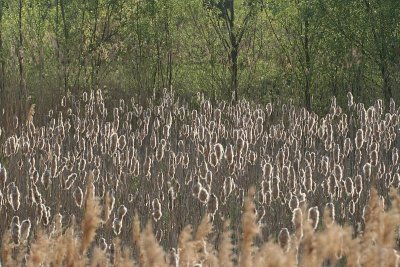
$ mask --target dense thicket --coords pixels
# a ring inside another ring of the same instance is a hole
[[[399,34],[400,2],[396,0],[379,1],[375,0],[351,1],[283,0],[279,1],[261,0],[149,0],[0,0],[0,107],[3,121],[11,117],[6,115],[18,112],[24,116],[30,103],[38,103],[38,110],[67,92],[78,93],[84,89],[104,88],[105,97],[113,96],[117,98],[133,95],[141,101],[152,95],[160,96],[163,88],[173,88],[181,97],[190,99],[194,92],[203,91],[213,98],[237,99],[244,97],[264,102],[290,98],[316,112],[326,112],[329,96],[336,96],[339,104],[345,103],[345,93],[351,91],[357,101],[372,104],[372,99],[383,98],[387,104],[392,96],[398,103],[399,97],[400,38]]]

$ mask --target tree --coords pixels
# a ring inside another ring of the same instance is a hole
[[[209,12],[209,19],[212,26],[219,37],[222,43],[230,63],[230,75],[231,77],[230,88],[234,101],[238,101],[238,61],[240,50],[240,45],[246,32],[249,28],[249,26],[260,10],[261,5],[259,1],[250,0],[241,2],[239,5],[235,5],[235,0],[202,0],[205,7]],[[242,17],[241,21],[238,25],[238,21],[237,17]],[[240,9],[238,8],[240,4],[244,7]]]

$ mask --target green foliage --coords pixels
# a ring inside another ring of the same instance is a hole
[[[103,87],[111,88],[110,94],[117,97],[134,95],[140,102],[152,96],[160,98],[163,88],[173,88],[180,96],[189,100],[200,90],[214,99],[231,99],[232,90],[237,89],[239,97],[244,97],[263,102],[292,99],[300,105],[305,104],[308,92],[312,102],[311,109],[321,113],[326,112],[329,96],[336,96],[340,103],[346,103],[345,94],[350,90],[357,100],[369,104],[375,98],[400,100],[400,76],[396,75],[400,67],[400,2],[396,0],[381,2],[376,0],[354,1],[285,0],[281,1],[263,0],[191,0],[187,1],[169,0],[90,0],[86,1],[72,0],[22,0],[21,21],[22,45],[19,44],[19,1],[0,0],[0,96],[14,96],[21,78],[24,82],[29,97],[37,103],[39,114],[44,103],[48,103],[69,92],[78,92],[83,89]],[[19,54],[22,58],[23,73],[19,72]]]

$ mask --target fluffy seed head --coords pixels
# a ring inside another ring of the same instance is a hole
[[[364,133],[362,129],[358,129],[356,135],[355,141],[356,149],[360,150],[363,145],[364,141]]]
[[[319,221],[319,212],[318,207],[313,207],[308,210],[308,219],[312,226],[314,230],[317,228]]]
[[[206,189],[205,188],[201,188],[198,195],[198,198],[202,203],[206,204],[208,202],[209,196],[209,195]]]
[[[74,191],[73,193],[73,197],[76,205],[80,208],[82,207],[83,201],[83,193],[82,189],[78,186]]]
[[[279,244],[284,252],[287,252],[290,248],[290,244],[291,240],[289,232],[287,228],[282,228],[279,233],[278,238]]]

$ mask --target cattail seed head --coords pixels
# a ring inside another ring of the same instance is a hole
[[[290,245],[291,239],[289,232],[287,228],[282,228],[279,233],[278,238],[279,244],[283,251],[286,252],[290,249]]]
[[[356,149],[359,150],[362,148],[364,141],[364,133],[362,129],[358,129],[356,135],[355,141]]]
[[[337,179],[334,175],[330,175],[328,179],[328,191],[331,197],[335,194],[336,189],[338,185],[338,183]]]
[[[350,214],[353,215],[354,215],[355,211],[355,203],[352,199],[349,204],[349,205],[348,209]]]
[[[371,175],[371,165],[370,163],[366,163],[363,167],[363,171],[366,179],[370,179]]]
[[[312,228],[315,230],[317,228],[319,221],[319,212],[318,207],[313,207],[308,210],[308,219],[311,224]]]
[[[271,182],[271,195],[273,199],[277,199],[279,197],[280,191],[280,179],[278,177],[274,177]]]
[[[392,162],[393,166],[395,166],[399,163],[398,162],[399,157],[398,150],[395,146],[392,150]]]
[[[198,196],[202,188],[201,184],[198,182],[196,183],[192,186],[192,193],[194,196]]]
[[[116,219],[115,217],[112,224],[112,228],[113,230],[115,235],[119,235],[121,233],[122,225],[122,219],[120,219],[116,217]]]
[[[20,221],[18,216],[14,216],[11,223],[11,234],[13,242],[15,245],[19,245],[21,236],[20,227]]]
[[[30,233],[31,227],[31,223],[30,219],[25,219],[27,220],[22,221],[20,226],[21,240],[23,242],[28,240]]]
[[[16,211],[19,209],[20,205],[20,194],[19,190],[17,186],[13,185],[10,189],[9,199],[9,203],[15,212]]]
[[[121,218],[121,222],[122,221],[127,212],[127,208],[123,205],[120,205],[117,211],[117,215],[120,220]]]
[[[263,167],[263,175],[264,179],[270,180],[272,175],[273,168],[271,164],[268,161]]]
[[[231,165],[233,162],[233,148],[231,144],[229,144],[226,149],[225,152],[225,157],[229,165]]]
[[[300,208],[297,208],[293,210],[292,221],[293,224],[295,229],[295,235],[298,240],[299,240],[302,238],[303,234],[303,221],[302,212]]]
[[[353,96],[351,92],[348,92],[347,95],[347,99],[348,107],[352,107],[354,103]]]
[[[370,152],[369,156],[371,165],[373,166],[377,166],[378,162],[378,152],[375,150],[374,150]]]
[[[311,166],[308,165],[305,170],[304,176],[305,174],[304,181],[304,185],[307,191],[309,192],[313,191],[313,186],[312,171]]]
[[[333,203],[330,202],[326,204],[324,214],[324,220],[325,224],[329,225],[333,223],[334,223],[335,219],[335,207]]]
[[[210,214],[214,216],[216,213],[218,209],[218,199],[216,195],[215,194],[211,194],[207,203],[207,210]]]
[[[80,208],[82,207],[83,201],[83,193],[82,189],[78,186],[74,191],[73,193],[73,197],[76,205]]]
[[[161,210],[154,210],[152,214],[155,221],[157,222],[162,217],[162,213]]]
[[[198,198],[202,203],[206,204],[208,202],[209,196],[209,195],[206,189],[205,188],[201,188],[198,195]]]
[[[7,180],[7,172],[5,168],[6,167],[0,167],[0,186],[4,187],[5,184]]]
[[[99,247],[102,251],[103,253],[106,252],[106,251],[108,247],[108,246],[105,239],[104,238],[100,238],[99,243]]]
[[[42,175],[41,180],[42,183],[46,190],[50,186],[51,182],[51,174],[50,170],[47,169]]]
[[[348,196],[349,194],[349,196],[353,194],[354,187],[352,179],[349,177],[348,176],[345,180],[345,190],[347,194]]]
[[[299,207],[299,201],[297,197],[298,196],[293,195],[292,196],[289,202],[289,207],[292,212]]]

